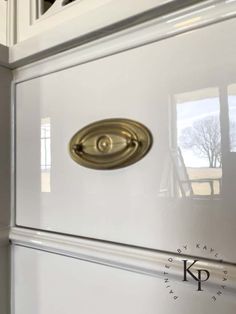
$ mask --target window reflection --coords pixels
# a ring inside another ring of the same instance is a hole
[[[236,152],[236,84],[235,84],[228,86],[228,103],[229,109],[228,107],[229,117],[229,131],[230,147],[230,151],[232,152]]]
[[[213,197],[221,193],[222,164],[221,155],[221,139],[220,116],[220,106],[219,102],[218,89],[214,88],[205,89],[176,95],[175,100],[174,108],[176,120],[175,131],[176,129],[175,142],[171,151],[171,158],[173,166],[173,172],[175,189],[175,193],[180,197],[185,197],[202,198]]]
[[[50,118],[44,118],[42,119],[41,120],[41,191],[44,192],[50,192],[51,189],[50,184],[50,179],[51,159],[51,127]]]

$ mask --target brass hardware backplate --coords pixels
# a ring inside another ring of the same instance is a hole
[[[116,118],[118,119],[111,119],[101,120],[91,124],[83,128],[74,135],[70,141],[69,146],[70,155],[74,161],[81,165],[89,168],[106,170],[111,169],[116,169],[130,165],[136,162],[146,155],[152,144],[152,136],[149,130],[142,124],[133,120]]]

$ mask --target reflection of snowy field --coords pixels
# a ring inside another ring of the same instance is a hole
[[[195,153],[190,150],[184,149],[183,150],[181,146],[181,150],[184,160],[185,166],[190,168],[199,167],[205,168],[209,167],[209,163],[207,159],[206,158],[202,158],[198,157]]]
[[[49,192],[51,191],[50,186],[50,171],[44,170],[46,171],[42,171],[41,174],[41,192]]]
[[[192,168],[188,167],[187,170],[189,177],[190,181],[192,179],[218,179],[222,177],[222,169],[220,168],[203,168],[205,167],[199,168]],[[195,195],[210,195],[211,191],[209,183],[200,183],[196,182],[198,183],[192,183],[192,187]],[[215,180],[213,184],[214,190],[214,194],[219,194],[219,180]]]

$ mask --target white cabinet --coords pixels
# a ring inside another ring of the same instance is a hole
[[[235,59],[236,46],[231,34],[236,25],[236,20],[230,20],[164,40],[81,64],[63,68],[63,60],[70,58],[70,51],[61,57],[39,63],[32,79],[19,78],[16,89],[16,224],[21,226],[123,243],[167,251],[175,251],[179,246],[198,242],[213,247],[220,252],[225,260],[235,262],[236,258],[234,239],[236,235],[235,220],[235,199],[236,157],[234,152],[236,115],[235,110],[236,88]],[[120,117],[136,120],[147,126],[153,135],[153,147],[146,157],[133,165],[122,169],[109,171],[93,170],[79,166],[69,157],[68,144],[71,138],[79,129],[97,120]],[[46,74],[39,74],[47,68],[52,69]],[[206,128],[211,136],[204,139]],[[212,140],[213,147],[203,148]],[[197,253],[193,247],[188,254]],[[231,137],[231,148],[228,142]]]
[[[0,141],[1,145],[0,156],[0,200],[1,198],[0,207],[0,228],[9,227],[10,221],[10,166],[11,162],[10,153],[11,148],[10,137],[11,132],[10,127],[11,123],[10,108],[10,100],[11,92],[10,92],[12,76],[10,70],[5,68],[0,65],[0,128]]]
[[[7,41],[7,27],[6,29],[8,19],[7,18],[7,1],[3,0],[0,0],[0,15],[1,13],[0,22],[0,44],[6,45]]]
[[[99,29],[134,16],[138,14],[158,7],[164,4],[168,5],[169,1],[167,0],[147,0],[144,2],[140,1],[135,3],[131,0],[121,0],[118,2],[114,0],[89,0],[85,1],[77,0],[23,0],[25,1],[18,0],[11,3],[14,13],[17,17],[15,24],[16,33],[15,35],[17,44],[25,40],[42,34],[46,35],[55,29],[60,32],[60,36],[64,39],[65,43],[74,33],[78,36],[84,35]],[[71,29],[72,33],[67,33],[68,28],[71,24],[76,30]],[[54,41],[53,34],[50,39]],[[42,37],[43,42],[46,39]]]
[[[192,1],[149,0],[144,2],[103,0],[74,1],[62,8],[62,0],[57,0],[48,11],[40,16],[40,1],[17,1],[17,44],[9,49],[9,60],[14,70],[14,80],[12,84],[14,125],[13,139],[14,155],[12,159],[14,166],[12,204],[15,209],[15,220],[10,232],[12,244],[11,268],[12,292],[12,313],[17,314],[62,314],[75,313],[88,314],[115,313],[144,314],[197,313],[235,314],[236,253],[234,241],[236,234],[235,222],[236,148],[236,70],[235,65],[236,45],[232,34],[236,26],[234,1],[201,2],[194,6],[184,7]],[[75,133],[93,122],[115,118],[131,119],[145,125],[152,134],[153,144],[147,155],[136,163],[116,170],[95,170],[78,165],[70,156],[69,143]],[[6,244],[1,250],[0,268],[7,270],[8,249]],[[0,216],[3,226],[10,222],[8,214]],[[0,176],[0,192],[4,187],[4,176]],[[4,159],[0,153],[0,165],[4,163]],[[204,290],[197,291],[201,284]]]
[[[10,264],[9,241],[10,209],[10,158],[10,120],[10,88],[12,76],[10,70],[0,65],[0,141],[1,145],[0,154],[0,274],[1,278],[0,283],[0,313],[8,314],[10,303]],[[4,55],[0,56],[0,64],[4,59]],[[2,51],[0,46],[1,53],[5,50],[3,48]]]

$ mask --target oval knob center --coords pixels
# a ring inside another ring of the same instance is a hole
[[[109,152],[112,148],[112,142],[111,138],[105,135],[103,136],[101,136],[97,141],[97,148],[100,152],[105,153]]]

